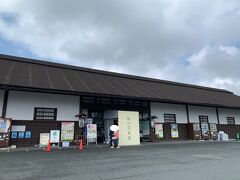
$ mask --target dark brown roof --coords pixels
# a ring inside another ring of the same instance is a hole
[[[225,90],[192,85],[155,79],[117,73],[110,72],[79,67],[61,64],[18,57],[3,55],[0,54],[0,85],[3,87],[21,87],[30,89],[53,90],[64,92],[94,94],[124,97],[129,98],[136,98],[156,101],[173,102],[194,104],[214,106],[218,106],[240,108],[240,97],[235,95],[231,92]]]

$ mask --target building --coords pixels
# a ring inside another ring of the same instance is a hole
[[[48,132],[53,129],[61,130],[61,122],[74,122],[74,135],[82,134],[77,115],[85,113],[92,117],[95,124],[97,124],[97,134],[99,143],[106,141],[108,134],[107,127],[108,123],[107,119],[114,119],[118,110],[131,111],[135,111],[139,112],[140,135],[143,141],[170,140],[175,139],[186,140],[194,137],[190,136],[191,123],[200,123],[200,132],[204,134],[206,129],[211,128],[211,124],[216,124],[217,129],[226,132],[230,138],[235,139],[237,132],[240,132],[240,97],[226,90],[205,87],[174,82],[117,73],[78,67],[67,65],[4,55],[0,55],[0,111],[2,118],[11,118],[13,126],[17,127],[24,126],[24,132],[31,132],[30,138],[18,137],[10,138],[10,144],[15,144],[18,146],[31,146],[39,143],[40,133]],[[209,131],[209,138],[211,138],[211,131]],[[160,124],[160,130],[156,125]],[[159,131],[158,136],[154,135]],[[174,135],[174,130],[178,134]],[[48,112],[43,114],[40,112]]]

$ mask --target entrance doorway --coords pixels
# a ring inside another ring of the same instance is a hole
[[[103,112],[102,110],[89,110],[89,117],[92,118],[93,122],[92,123],[97,125],[97,143],[101,143],[100,144],[105,142],[105,134],[104,127]]]

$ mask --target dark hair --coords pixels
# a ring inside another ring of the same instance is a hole
[[[114,120],[114,125],[118,125],[118,120],[116,120],[118,119]]]

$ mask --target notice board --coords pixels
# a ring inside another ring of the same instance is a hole
[[[140,145],[140,141],[139,124],[139,112],[131,111],[118,111],[118,116],[119,134],[119,144],[120,146],[131,145]]]

